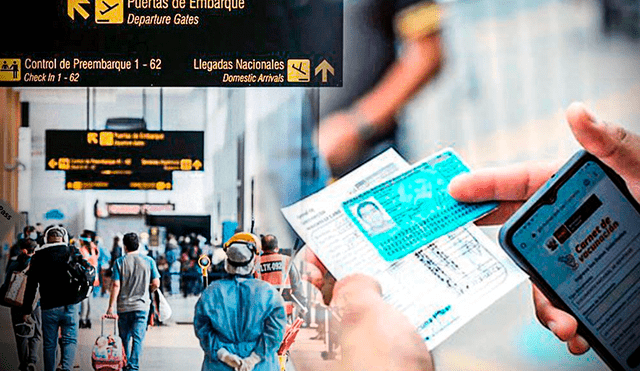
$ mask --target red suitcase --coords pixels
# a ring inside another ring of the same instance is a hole
[[[92,365],[95,371],[118,371],[123,369],[127,362],[125,350],[123,346],[121,338],[117,335],[117,316],[111,317],[102,316],[101,323],[101,335],[97,338],[92,351]],[[114,330],[112,334],[105,335],[104,330],[104,325],[105,319],[113,319],[114,325]]]

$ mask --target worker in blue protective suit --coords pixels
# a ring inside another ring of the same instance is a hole
[[[224,246],[226,254],[225,269],[230,276],[212,282],[203,292],[195,307],[194,326],[195,333],[205,354],[201,371],[274,371],[279,370],[277,351],[283,339],[286,320],[284,305],[281,295],[271,284],[253,277],[256,259],[260,251],[260,240],[255,235],[247,233],[237,233]]]

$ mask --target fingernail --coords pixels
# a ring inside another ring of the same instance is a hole
[[[586,349],[590,347],[589,343],[583,337],[579,335],[576,336],[576,340],[580,345],[581,347]]]
[[[587,105],[581,102],[573,102],[570,106],[570,110],[575,111],[573,112],[580,111],[585,112],[588,117],[589,121],[593,122],[591,123],[596,123],[597,121],[595,114],[587,106]]]
[[[467,173],[457,174],[454,178],[453,177],[447,187],[447,191],[450,193],[451,193],[452,185],[455,189],[455,184],[459,183],[461,179],[465,177]]]
[[[595,114],[589,108],[585,107],[585,111],[588,116],[590,121],[594,123],[598,122],[597,121]]]

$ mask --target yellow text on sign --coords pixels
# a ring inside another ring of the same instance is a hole
[[[306,59],[288,59],[287,62],[287,82],[309,82],[311,77],[311,69],[310,60]]]
[[[0,58],[0,81],[20,81],[21,77],[21,59],[8,59]]]
[[[95,7],[95,19],[96,23],[101,24],[122,24],[124,17],[124,0],[97,0]]]

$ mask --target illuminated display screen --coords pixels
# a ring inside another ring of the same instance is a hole
[[[204,171],[204,132],[198,131],[92,131],[70,130],[46,130],[45,159],[45,170],[87,171],[106,176],[129,176],[142,172],[148,173],[153,172],[158,173],[176,171]]]
[[[200,131],[92,131],[70,130],[46,130],[45,161],[45,171],[65,171],[65,190],[103,189],[108,190],[173,190],[172,171],[204,171],[204,133]]]
[[[339,0],[282,1],[239,0],[66,0],[41,2],[36,5],[25,1],[12,1],[3,3],[3,20],[0,24],[0,32],[4,35],[0,57],[0,86],[267,86],[342,86],[343,1]]]

